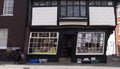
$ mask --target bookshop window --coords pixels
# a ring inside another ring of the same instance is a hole
[[[102,55],[104,52],[104,48],[105,36],[105,32],[79,32],[77,38],[76,54],[77,55]]]
[[[58,42],[59,33],[57,32],[32,32],[30,33],[29,44],[28,53],[31,54],[41,54],[52,55],[56,55],[57,52]]]

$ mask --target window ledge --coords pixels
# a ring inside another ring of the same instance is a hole
[[[87,21],[87,17],[64,17],[62,18],[58,19],[61,21]]]
[[[13,14],[3,14],[0,16],[13,16]]]
[[[62,17],[59,19],[87,19],[87,17]]]

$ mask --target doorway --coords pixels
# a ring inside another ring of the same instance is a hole
[[[74,38],[74,34],[64,34],[62,39],[61,46],[60,57],[59,61],[62,62],[71,62],[71,57],[73,52],[72,51],[74,50],[72,50],[74,43],[73,45],[74,41],[73,43]]]

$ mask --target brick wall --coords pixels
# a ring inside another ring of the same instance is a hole
[[[26,53],[27,55],[28,47],[29,39],[30,31],[28,27],[26,27],[25,38],[24,49],[24,53]]]

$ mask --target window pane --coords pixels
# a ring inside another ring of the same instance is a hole
[[[67,5],[73,5],[73,1],[67,1]]]
[[[45,6],[45,1],[40,1],[40,6]]]
[[[120,8],[119,6],[117,10],[118,16],[119,18],[120,16]]]
[[[61,16],[66,16],[66,6],[62,6],[61,9]]]
[[[46,1],[46,6],[51,6],[51,1]]]
[[[120,35],[120,24],[118,24],[118,35]]]
[[[112,1],[108,1],[108,5],[113,5],[113,2]]]
[[[72,16],[73,14],[73,6],[67,6],[67,16]]]
[[[74,6],[74,16],[79,16],[79,6]]]
[[[93,54],[103,54],[104,52],[104,38],[105,38],[104,34],[105,36],[104,32],[80,32],[79,31],[77,40],[76,53],[78,55],[82,54],[86,55],[85,54],[87,55],[90,54],[88,55]],[[102,41],[100,40],[103,39]],[[83,37],[84,36],[86,37]]]
[[[101,1],[100,0],[96,0],[95,3],[97,5],[101,5]]]
[[[57,5],[57,1],[52,1],[52,5]]]
[[[66,0],[65,1],[61,1],[61,5],[66,5]]]
[[[33,6],[39,6],[39,1],[34,1],[33,4]]]
[[[39,35],[36,33],[32,33],[32,37],[37,37]]]
[[[93,0],[90,0],[89,5],[95,5]]]
[[[102,1],[102,5],[107,5],[107,1]]]
[[[81,6],[80,10],[81,14],[81,16],[86,16],[86,6]]]
[[[0,29],[0,49],[7,49],[7,44],[8,34],[8,30],[6,29]]]
[[[3,11],[3,15],[13,15],[13,12],[14,0],[4,0],[4,4]]]
[[[27,53],[32,54],[50,54],[55,55],[57,51],[58,43],[58,33],[56,32],[34,32],[40,35],[38,36],[42,36],[40,37],[33,37],[35,38],[31,37],[30,36],[29,48],[29,52]],[[32,31],[32,33],[33,33],[33,32]],[[49,37],[48,38],[48,36],[49,36]]]
[[[80,5],[86,5],[86,1],[80,1]]]
[[[74,5],[79,5],[79,1],[74,1]]]

